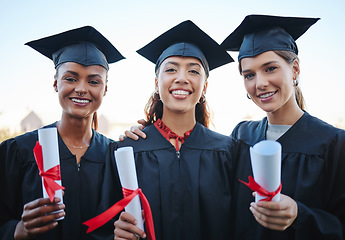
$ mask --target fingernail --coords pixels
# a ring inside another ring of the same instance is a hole
[[[65,216],[65,212],[64,211],[59,213],[59,217],[61,217]]]

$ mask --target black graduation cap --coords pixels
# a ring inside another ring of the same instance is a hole
[[[308,30],[310,26],[317,22],[320,18],[283,17],[281,16],[259,15],[248,15],[242,22],[221,44],[227,51],[239,51],[238,60],[239,60],[245,57],[253,57],[264,52],[274,50],[285,50],[294,52],[298,55],[298,49],[295,41]]]
[[[86,26],[74,29],[50,36],[29,42],[25,44],[31,47],[52,60],[53,60],[55,67],[64,62],[75,62],[86,66],[93,65],[100,65],[109,70],[108,63],[113,63],[124,58],[118,50],[100,33],[94,28],[90,26]]]
[[[203,65],[207,75],[209,70],[211,70],[223,65],[234,61],[230,55],[215,41],[191,21],[187,20],[170,29],[137,51],[141,55],[150,61],[156,64],[156,71],[160,65],[167,57],[174,56],[195,57],[199,59]]]

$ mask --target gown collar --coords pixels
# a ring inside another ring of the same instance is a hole
[[[175,139],[175,147],[176,151],[179,151],[179,141],[181,141],[181,145],[183,144],[185,140],[189,137],[194,128],[186,132],[185,132],[183,136],[180,136],[178,135],[174,132],[161,121],[161,119],[158,119],[154,124],[154,125],[157,129],[163,136],[163,137],[169,141],[170,141],[171,137],[173,139]]]

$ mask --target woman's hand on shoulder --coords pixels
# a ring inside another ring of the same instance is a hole
[[[23,212],[21,220],[17,225],[14,234],[14,239],[18,240],[21,239],[30,239],[35,238],[44,233],[54,228],[58,225],[57,220],[58,219],[65,216],[65,211],[64,213],[65,205],[63,204],[59,204],[61,198],[54,198],[54,202],[50,202],[50,198],[39,198],[24,205]]]
[[[292,225],[297,217],[298,211],[297,203],[293,199],[286,195],[280,194],[280,202],[274,202],[260,201],[256,203],[252,202],[250,205],[250,210],[258,223],[267,228],[274,230],[283,231]]]
[[[122,212],[120,215],[119,219],[114,223],[115,228],[114,233],[114,238],[115,240],[124,239],[137,240],[139,236],[144,239],[146,236],[145,232],[136,226],[137,222],[135,218],[130,214],[126,212]]]
[[[125,135],[120,135],[119,138],[120,141],[123,141],[125,137],[128,137],[134,140],[138,140],[139,138],[140,137],[145,139],[146,138],[146,134],[142,131],[144,128],[145,123],[146,125],[146,121],[143,119],[141,119],[137,121],[139,124],[138,126],[133,126],[128,130],[125,131]]]

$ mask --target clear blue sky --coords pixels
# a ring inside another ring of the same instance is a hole
[[[83,1],[48,1],[44,0],[28,1],[13,0],[0,2],[0,23],[1,35],[0,56],[1,76],[0,99],[0,127],[18,123],[30,110],[34,110],[43,120],[47,124],[59,119],[61,114],[61,109],[52,86],[53,82],[54,68],[52,62],[24,44],[29,41],[85,25],[92,25],[110,40],[127,59],[110,65],[108,93],[99,111],[112,121],[135,123],[136,119],[142,118],[144,105],[154,89],[154,65],[134,52],[159,35],[184,20],[190,19],[218,42],[221,43],[248,14],[268,14],[286,16],[317,17],[322,19],[297,41],[300,52],[301,68],[301,87],[306,99],[308,110],[311,114],[331,123],[334,123],[345,117],[345,80],[342,74],[345,64],[344,56],[345,52],[344,42],[345,36],[345,0],[320,0],[264,1],[250,0],[234,1],[230,0],[218,1],[201,0],[195,1],[178,0],[172,1],[122,1],[113,0]],[[237,63],[232,63],[211,72],[207,97],[210,106],[214,113],[216,130],[228,135],[236,123],[248,115],[258,119],[264,116],[263,112],[247,99],[242,79],[237,70]],[[237,53],[229,53],[236,59]]]

